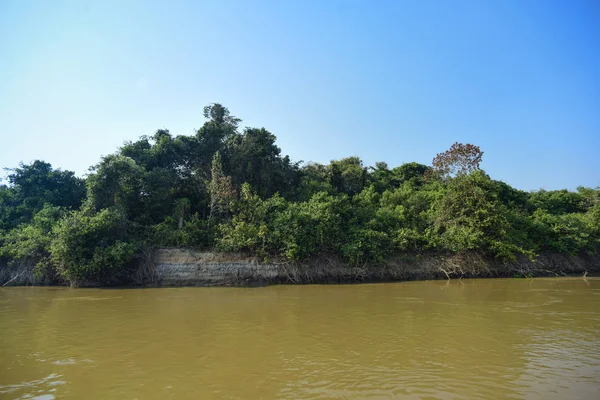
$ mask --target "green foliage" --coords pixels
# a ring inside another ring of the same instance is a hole
[[[61,275],[72,284],[78,284],[84,282],[107,284],[116,284],[126,280],[136,247],[128,238],[127,229],[128,224],[122,211],[113,207],[103,209],[96,213],[88,209],[72,212],[65,216],[53,229],[55,237],[50,246],[51,261]]]
[[[32,265],[42,274],[46,273],[50,266],[50,247],[53,238],[52,231],[53,227],[59,220],[63,214],[63,210],[59,207],[49,205],[45,204],[43,208],[35,214],[32,220],[29,224],[22,224],[8,232],[3,239],[3,244],[0,248],[0,256],[9,259],[13,263],[17,262]]]
[[[183,225],[184,219],[189,212],[191,206],[190,201],[188,198],[180,198],[175,201],[175,215],[178,219],[178,229],[182,229]]]
[[[147,241],[151,244],[158,247],[174,247],[181,246],[183,242],[182,233],[180,229],[178,229],[178,222],[175,218],[168,216],[165,220],[158,224],[156,224],[151,227]]]
[[[541,190],[531,194],[530,201],[534,209],[541,209],[551,214],[556,215],[572,213],[586,212],[586,199],[581,193],[575,192],[570,192],[566,190],[549,191]]]
[[[252,253],[264,259],[275,257],[296,261],[324,254],[337,254],[354,266],[381,262],[392,253],[431,251],[457,253],[475,251],[510,261],[521,255],[533,257],[542,250],[573,254],[596,253],[600,250],[600,189],[579,187],[575,193],[568,190],[524,192],[489,177],[480,168],[483,152],[476,146],[457,143],[434,159],[431,166],[411,162],[392,168],[382,161],[369,168],[356,156],[324,163],[292,163],[276,144],[276,137],[264,128],[246,128],[240,133],[240,121],[221,104],[211,104],[203,109],[206,120],[193,136],[173,136],[166,128],[123,145],[118,152],[102,158],[84,182],[71,172],[52,169],[51,165],[41,161],[17,167],[8,177],[9,186],[0,186],[0,262],[32,264],[47,275],[58,274],[70,283],[117,284],[127,282],[142,247],[183,247]]]
[[[299,181],[299,173],[297,164],[292,164],[288,156],[280,157],[281,149],[275,145],[275,136],[263,128],[259,129],[247,128],[243,134],[234,136],[228,144],[227,159],[228,168],[235,184],[239,186],[244,183],[249,183],[261,197],[268,197],[277,192],[285,196],[291,195]]]
[[[149,234],[145,241],[149,244],[156,247],[186,247],[200,249],[204,249],[209,248],[214,245],[214,238],[216,231],[215,225],[209,220],[203,219],[196,213],[182,223],[181,219],[176,219],[172,217],[168,217],[160,223],[152,226]]]
[[[289,203],[277,195],[265,200],[254,193],[249,185],[245,183],[242,187],[240,199],[235,207],[234,215],[230,223],[221,225],[220,236],[217,241],[219,249],[229,251],[249,251],[265,257],[269,254],[278,255],[293,260],[298,260],[320,252],[336,251],[341,244],[340,240],[344,235],[344,224],[350,205],[347,196],[332,196],[324,192],[317,193],[307,202]]]
[[[393,248],[393,242],[387,233],[371,229],[356,229],[351,233],[348,241],[342,246],[341,251],[342,255],[354,265],[358,265],[369,262],[379,262],[383,261],[384,257],[392,252]]]
[[[343,242],[344,237],[346,233],[345,226],[349,218],[350,204],[347,197],[343,195],[332,196],[325,192],[316,193],[308,202],[293,203],[283,212],[278,212],[274,221],[272,230],[276,239],[277,247],[280,255],[292,260],[299,260],[321,252],[330,252],[337,251]]]
[[[315,193],[324,192],[331,194],[334,194],[334,189],[330,182],[329,175],[329,169],[326,165],[315,163],[308,163],[301,169],[300,174],[301,175],[299,187],[297,191],[297,197],[298,201],[308,201]]]
[[[68,171],[54,170],[50,164],[42,161],[37,160],[29,165],[22,164],[17,168],[10,170],[8,177],[9,186],[0,186],[0,230],[9,230],[23,223],[29,222],[37,212],[41,210],[45,204],[71,209],[79,207],[85,195],[84,181],[74,176],[73,172]]]
[[[517,253],[527,254],[527,251],[511,240],[513,227],[510,222],[508,209],[500,200],[498,195],[494,190],[494,182],[482,172],[476,171],[468,175],[462,175],[453,179],[447,184],[445,195],[434,204],[436,219],[430,231],[432,243],[439,249],[455,252],[461,252],[469,250],[482,250],[506,260],[514,259]]]
[[[268,253],[267,242],[268,229],[267,224],[281,206],[286,206],[286,202],[281,197],[277,195],[267,200],[261,199],[253,190],[250,184],[246,183],[242,185],[239,200],[234,203],[233,208],[233,216],[231,222],[220,225],[219,230],[220,235],[217,241],[217,248],[221,250],[230,251],[237,251],[252,252],[265,257]]]
[[[211,181],[209,186],[211,202],[210,217],[227,217],[235,199],[236,195],[230,176],[225,176],[223,170],[220,153],[216,152],[213,158],[211,173]]]
[[[366,182],[367,172],[366,168],[363,167],[362,162],[359,157],[349,157],[336,161],[332,161],[329,168],[330,178],[330,183],[338,192],[353,195],[359,193],[364,187]]]
[[[88,200],[91,206],[97,211],[111,207],[120,207],[126,211],[129,215],[137,216],[142,209],[141,196],[145,171],[131,158],[120,155],[109,155],[93,168],[94,173],[87,178]]]
[[[600,237],[598,229],[599,213],[596,205],[596,209],[592,209],[589,213],[577,213],[558,215],[552,214],[543,209],[537,209],[532,216],[538,230],[538,236],[543,242],[539,246],[547,249],[562,253],[578,254],[582,252],[595,253],[600,247]]]
[[[402,165],[392,170],[393,178],[396,182],[401,183],[408,182],[414,186],[419,186],[424,183],[424,179],[427,174],[431,172],[432,168],[428,166],[414,162],[410,162]]]

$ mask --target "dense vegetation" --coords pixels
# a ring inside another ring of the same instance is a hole
[[[431,166],[411,162],[391,169],[383,161],[366,168],[357,156],[331,161],[328,165],[292,162],[275,144],[275,136],[263,128],[240,128],[240,121],[218,103],[204,109],[206,121],[194,136],[173,136],[166,129],[124,144],[117,153],[103,157],[84,180],[41,161],[10,170],[8,185],[0,186],[0,264],[7,266],[22,264],[34,265],[38,273],[73,283],[91,281],[106,284],[126,282],[143,254],[150,248],[177,246],[252,253],[266,259],[275,257],[298,260],[324,253],[339,255],[353,265],[376,264],[394,252],[433,252],[454,253],[477,251],[507,262],[522,254],[531,257],[545,250],[572,254],[597,253],[600,248],[600,188],[579,188],[575,193],[566,190],[525,192],[490,178],[479,166],[483,154],[477,146],[457,144],[434,159]]]

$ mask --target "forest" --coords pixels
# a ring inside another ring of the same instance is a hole
[[[96,282],[106,285],[127,284],[131,273],[150,250],[160,248],[176,247],[252,254],[265,261],[277,259],[295,262],[332,253],[354,266],[376,265],[391,255],[401,253],[421,254],[426,253],[454,254],[475,251],[506,263],[524,256],[533,259],[543,251],[567,254],[597,254],[600,249],[600,188],[578,187],[576,191],[561,190],[524,192],[491,178],[479,167],[484,153],[476,145],[457,143],[434,158],[429,166],[413,162],[390,168],[384,161],[368,167],[356,156],[332,161],[328,164],[296,162],[281,154],[274,135],[264,128],[241,128],[241,121],[220,104],[212,104],[204,108],[205,123],[191,136],[175,136],[165,129],[124,144],[116,153],[102,157],[83,179],[39,160],[9,170],[6,183],[0,186],[0,268],[28,265],[52,281],[75,285],[79,282]]]

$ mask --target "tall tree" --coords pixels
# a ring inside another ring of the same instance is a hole
[[[221,157],[219,152],[214,154],[211,171],[210,194],[211,201],[210,208],[210,218],[227,216],[230,210],[236,194],[230,176],[226,176],[223,172]]]
[[[276,192],[285,195],[291,191],[299,178],[297,165],[290,162],[289,157],[281,157],[281,150],[275,143],[276,137],[264,128],[259,129],[247,128],[242,135],[237,135],[228,142],[228,159],[226,163],[231,174],[234,183],[238,188],[244,183],[250,183],[262,197],[269,197]]]
[[[192,150],[192,158],[194,166],[194,171],[207,181],[210,180],[210,175],[212,160],[215,153],[224,151],[226,143],[237,134],[238,126],[241,120],[231,115],[228,109],[220,104],[217,103],[204,107],[204,116],[209,120],[196,132],[196,144]]]
[[[182,199],[178,199],[175,203],[175,213],[178,220],[178,228],[180,231],[183,227],[183,223],[185,215],[189,212],[190,206],[190,200],[186,198],[180,198]]]
[[[0,190],[0,228],[10,228],[22,223],[30,221],[34,214],[41,210],[46,203],[52,205],[72,209],[79,207],[85,195],[85,186],[83,180],[75,176],[73,172],[55,169],[47,162],[37,160],[30,164],[22,164],[18,167],[9,171],[8,179],[10,186]]]
[[[139,216],[143,211],[142,198],[143,194],[143,185],[145,170],[141,167],[131,158],[120,155],[110,155],[103,158],[101,162],[92,168],[93,173],[89,176],[87,181],[88,193],[88,199],[93,208],[98,211],[105,208],[114,207],[119,207],[123,209],[129,217]]]
[[[464,144],[456,142],[446,151],[437,155],[432,162],[433,172],[440,177],[445,178],[469,174],[471,172],[479,169],[483,154],[479,147],[471,144]]]
[[[402,165],[393,169],[392,172],[395,180],[398,184],[402,183],[407,182],[418,185],[423,183],[424,177],[431,171],[431,167],[421,164],[414,162],[410,162]]]
[[[338,191],[352,196],[362,191],[366,182],[367,171],[360,158],[355,156],[344,158],[345,159],[331,161],[329,168],[330,174],[330,181],[333,187]]]

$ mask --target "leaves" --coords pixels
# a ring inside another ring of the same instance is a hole
[[[127,282],[140,248],[168,246],[248,252],[265,259],[275,256],[294,261],[325,254],[337,254],[352,264],[381,263],[394,252],[426,252],[455,253],[477,251],[509,261],[522,254],[530,257],[543,250],[577,254],[600,251],[600,189],[589,189],[525,192],[490,178],[480,167],[483,153],[477,145],[456,143],[433,159],[431,167],[414,162],[392,167],[382,161],[369,168],[356,156],[331,161],[327,164],[307,163],[301,166],[282,155],[274,134],[263,128],[239,129],[240,119],[232,116],[227,108],[217,102],[203,109],[206,120],[193,136],[173,135],[165,128],[132,142],[126,142],[116,153],[101,158],[84,182],[71,172],[54,169],[42,160],[10,170],[9,186],[0,186],[0,263],[28,263],[75,284],[85,282],[112,284]]]
[[[128,272],[128,265],[132,258],[137,247],[131,240],[128,231],[128,222],[120,209],[114,207],[104,209],[96,213],[88,209],[72,212],[59,221],[52,231],[55,237],[50,246],[51,262],[62,276],[73,284],[84,282],[90,283],[113,284],[123,282]]]
[[[433,174],[445,178],[466,175],[474,171],[479,170],[479,166],[482,160],[483,153],[478,146],[470,144],[464,144],[456,142],[446,151],[437,155],[432,162],[433,170]]]

